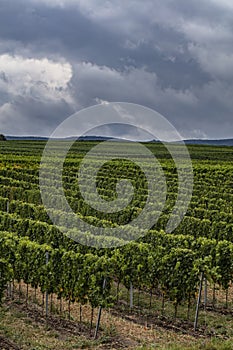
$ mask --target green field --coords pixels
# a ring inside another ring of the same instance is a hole
[[[66,237],[54,226],[42,203],[39,185],[39,168],[45,142],[40,141],[1,141],[0,168],[0,296],[3,304],[0,316],[0,338],[9,339],[23,349],[80,349],[84,348],[173,349],[232,349],[233,331],[233,290],[232,286],[233,270],[233,147],[189,146],[194,175],[194,185],[192,198],[185,216],[178,227],[170,234],[164,232],[176,202],[178,185],[178,178],[174,161],[163,145],[155,143],[146,144],[159,161],[166,176],[167,195],[165,205],[157,223],[143,236],[133,227],[124,232],[121,237],[85,235],[86,245],[81,245],[68,237],[80,237],[80,227],[69,231]],[[79,190],[77,172],[79,166],[86,153],[98,143],[79,141],[71,148],[64,164],[63,173],[63,187],[67,201],[72,209],[83,221],[96,227],[109,229],[128,224],[142,212],[146,204],[148,193],[147,180],[143,171],[129,160],[110,160],[99,170],[96,182],[99,196],[110,203],[117,198],[116,187],[119,180],[130,179],[134,189],[134,196],[124,209],[116,213],[99,212],[85,202]],[[57,187],[59,180],[53,168],[47,168],[47,186],[54,189],[54,195],[50,200],[56,206],[61,199]],[[203,291],[201,301],[198,327],[195,334],[193,327],[201,275],[203,279]],[[110,244],[125,244],[133,238],[137,239],[114,249],[87,247],[104,239]],[[63,226],[70,224],[70,216],[58,209],[53,209],[53,215],[58,217]],[[72,327],[58,343],[59,329],[53,325],[61,319],[66,321],[62,329]],[[93,339],[98,310],[100,306],[104,308],[97,339]],[[32,313],[38,312],[42,321],[37,330],[33,319],[23,310],[22,305]],[[28,345],[25,339],[29,337],[28,328],[41,340],[41,344],[31,339]],[[45,294],[49,294],[49,317],[45,317]],[[151,215],[157,215],[161,206],[158,190],[158,203]],[[109,159],[114,153],[115,143],[109,145]],[[79,335],[72,331],[75,323],[80,329]],[[149,173],[153,171],[148,162],[144,161]],[[94,158],[90,167],[90,176],[95,166]],[[19,328],[14,331],[11,326],[15,321]],[[182,149],[176,144],[177,152],[182,155]],[[46,264],[46,252],[49,258]]]

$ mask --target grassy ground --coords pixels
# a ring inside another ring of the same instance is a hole
[[[104,310],[102,315],[101,328],[98,339],[93,341],[93,336],[94,330],[90,331],[90,308],[87,306],[83,307],[82,313],[83,321],[81,325],[79,322],[79,305],[75,304],[71,306],[71,320],[66,319],[51,315],[47,319],[43,316],[42,309],[39,304],[41,304],[41,295],[38,294],[37,304],[33,302],[33,290],[30,290],[30,298],[28,308],[25,307],[25,301],[22,297],[20,303],[17,296],[14,301],[6,300],[0,310],[0,349],[27,350],[46,350],[97,349],[116,349],[145,350],[158,349],[163,350],[167,349],[174,350],[202,350],[226,350],[233,349],[233,324],[232,315],[223,315],[219,312],[208,312],[208,329],[212,331],[213,336],[211,337],[207,334],[187,332],[179,330],[178,327],[171,328],[164,326],[152,321],[151,323],[146,322],[144,316],[140,313],[121,312],[121,317],[118,313],[118,310]],[[203,310],[200,315],[200,324],[206,321],[206,314]],[[67,303],[63,302],[63,316],[67,315]],[[56,311],[58,307],[58,302],[54,300],[53,310]],[[97,310],[95,310],[94,318],[96,321]],[[179,312],[182,313],[182,307]]]

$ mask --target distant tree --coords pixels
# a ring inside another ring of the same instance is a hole
[[[6,141],[6,137],[2,134],[0,134],[0,141]]]

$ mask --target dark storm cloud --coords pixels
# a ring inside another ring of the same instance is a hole
[[[22,49],[28,49],[32,51],[32,54],[40,56],[46,54],[50,55],[50,57],[65,56],[72,60],[84,60],[93,61],[99,64],[116,64],[120,62],[119,56],[119,52],[116,47],[116,44],[120,39],[117,34],[109,33],[99,25],[95,25],[91,20],[87,18],[79,11],[77,7],[59,8],[51,8],[39,3],[32,3],[26,0],[3,0],[1,3],[1,12],[0,31],[2,40],[14,40],[16,43],[15,51],[12,47],[12,52],[18,53]]]
[[[178,129],[186,137],[233,137],[232,127],[233,105],[230,97],[233,86],[233,7],[230,0],[204,0],[200,1],[172,0],[163,1],[153,0],[144,1],[130,0],[126,2],[115,0],[110,1],[78,0],[1,0],[0,5],[0,119],[2,131],[9,133],[48,135],[56,125],[74,111],[95,104],[100,100],[134,102],[153,108],[164,114]],[[31,69],[27,72],[24,68],[28,63]]]
[[[6,135],[31,135],[35,136],[44,135],[49,135],[53,132],[54,128],[57,123],[61,123],[64,119],[64,117],[67,117],[75,111],[63,100],[56,102],[42,102],[35,99],[29,98],[22,98],[18,97],[14,100],[11,103],[5,107],[4,116],[1,120],[1,126],[3,126],[6,131]]]
[[[142,23],[138,23],[142,31],[138,41],[131,32],[123,32],[109,29],[109,25],[105,26],[101,23],[97,23],[93,18],[87,18],[76,5],[65,8],[43,6],[39,3],[31,3],[24,0],[13,1],[5,0],[1,6],[1,15],[3,19],[0,23],[0,32],[3,39],[16,41],[16,47],[11,51],[17,53],[22,49],[20,43],[34,55],[40,56],[45,54],[51,57],[64,56],[73,61],[86,61],[123,70],[128,65],[140,68],[146,66],[148,71],[156,72],[163,86],[169,85],[180,88],[203,83],[208,77],[199,68],[197,64],[188,53],[184,35],[173,30],[172,28],[162,27],[155,23],[146,23],[145,18],[140,18]],[[119,30],[122,23],[128,20],[119,18]],[[185,54],[179,52],[179,48],[185,50]],[[171,55],[177,55],[175,62]]]

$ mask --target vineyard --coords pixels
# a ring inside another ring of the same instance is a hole
[[[159,210],[162,206],[159,194],[156,209],[152,208],[142,220],[148,220],[151,215],[159,218],[157,222],[144,236],[132,226],[123,232],[121,237],[110,236],[104,237],[87,233],[80,245],[76,238],[81,236],[78,226],[75,231],[71,226],[72,218],[61,208],[53,210],[52,215],[59,218],[60,225],[70,227],[66,236],[52,222],[42,202],[39,181],[40,162],[45,143],[41,141],[1,141],[0,171],[0,295],[3,305],[6,299],[19,298],[24,294],[26,308],[30,302],[31,293],[42,296],[41,307],[45,316],[49,317],[52,312],[51,302],[59,306],[61,312],[67,304],[67,313],[62,314],[64,318],[72,319],[72,305],[79,305],[79,323],[90,327],[91,337],[97,339],[101,326],[101,311],[106,309],[119,317],[132,317],[147,327],[157,326],[177,329],[180,333],[184,332],[203,337],[217,336],[223,339],[231,339],[233,333],[210,321],[213,313],[221,315],[221,318],[231,319],[233,312],[233,295],[232,291],[233,269],[233,149],[229,147],[189,146],[194,172],[194,185],[192,198],[185,216],[177,228],[171,233],[165,232],[177,198],[178,178],[174,162],[163,145],[152,143],[146,145],[158,159],[166,176],[167,195],[165,205],[160,216]],[[67,156],[63,170],[63,187],[66,199],[72,209],[83,221],[96,227],[113,229],[126,224],[137,218],[146,204],[148,193],[146,176],[141,169],[128,160],[113,159],[107,162],[97,174],[97,187],[99,196],[109,202],[116,199],[116,187],[119,180],[130,179],[134,189],[134,195],[131,202],[122,211],[106,213],[100,212],[86,203],[79,190],[77,172],[78,167],[86,153],[97,143],[81,141],[74,144]],[[48,199],[56,208],[61,201],[57,184],[59,184],[58,175],[48,167],[43,185],[54,189],[54,196]],[[87,320],[82,312],[87,305],[91,309]],[[95,249],[95,243],[104,240],[107,245]],[[96,164],[94,159],[89,171],[91,175]],[[109,149],[110,159],[115,146],[110,144]],[[111,248],[115,243],[117,248]]]

